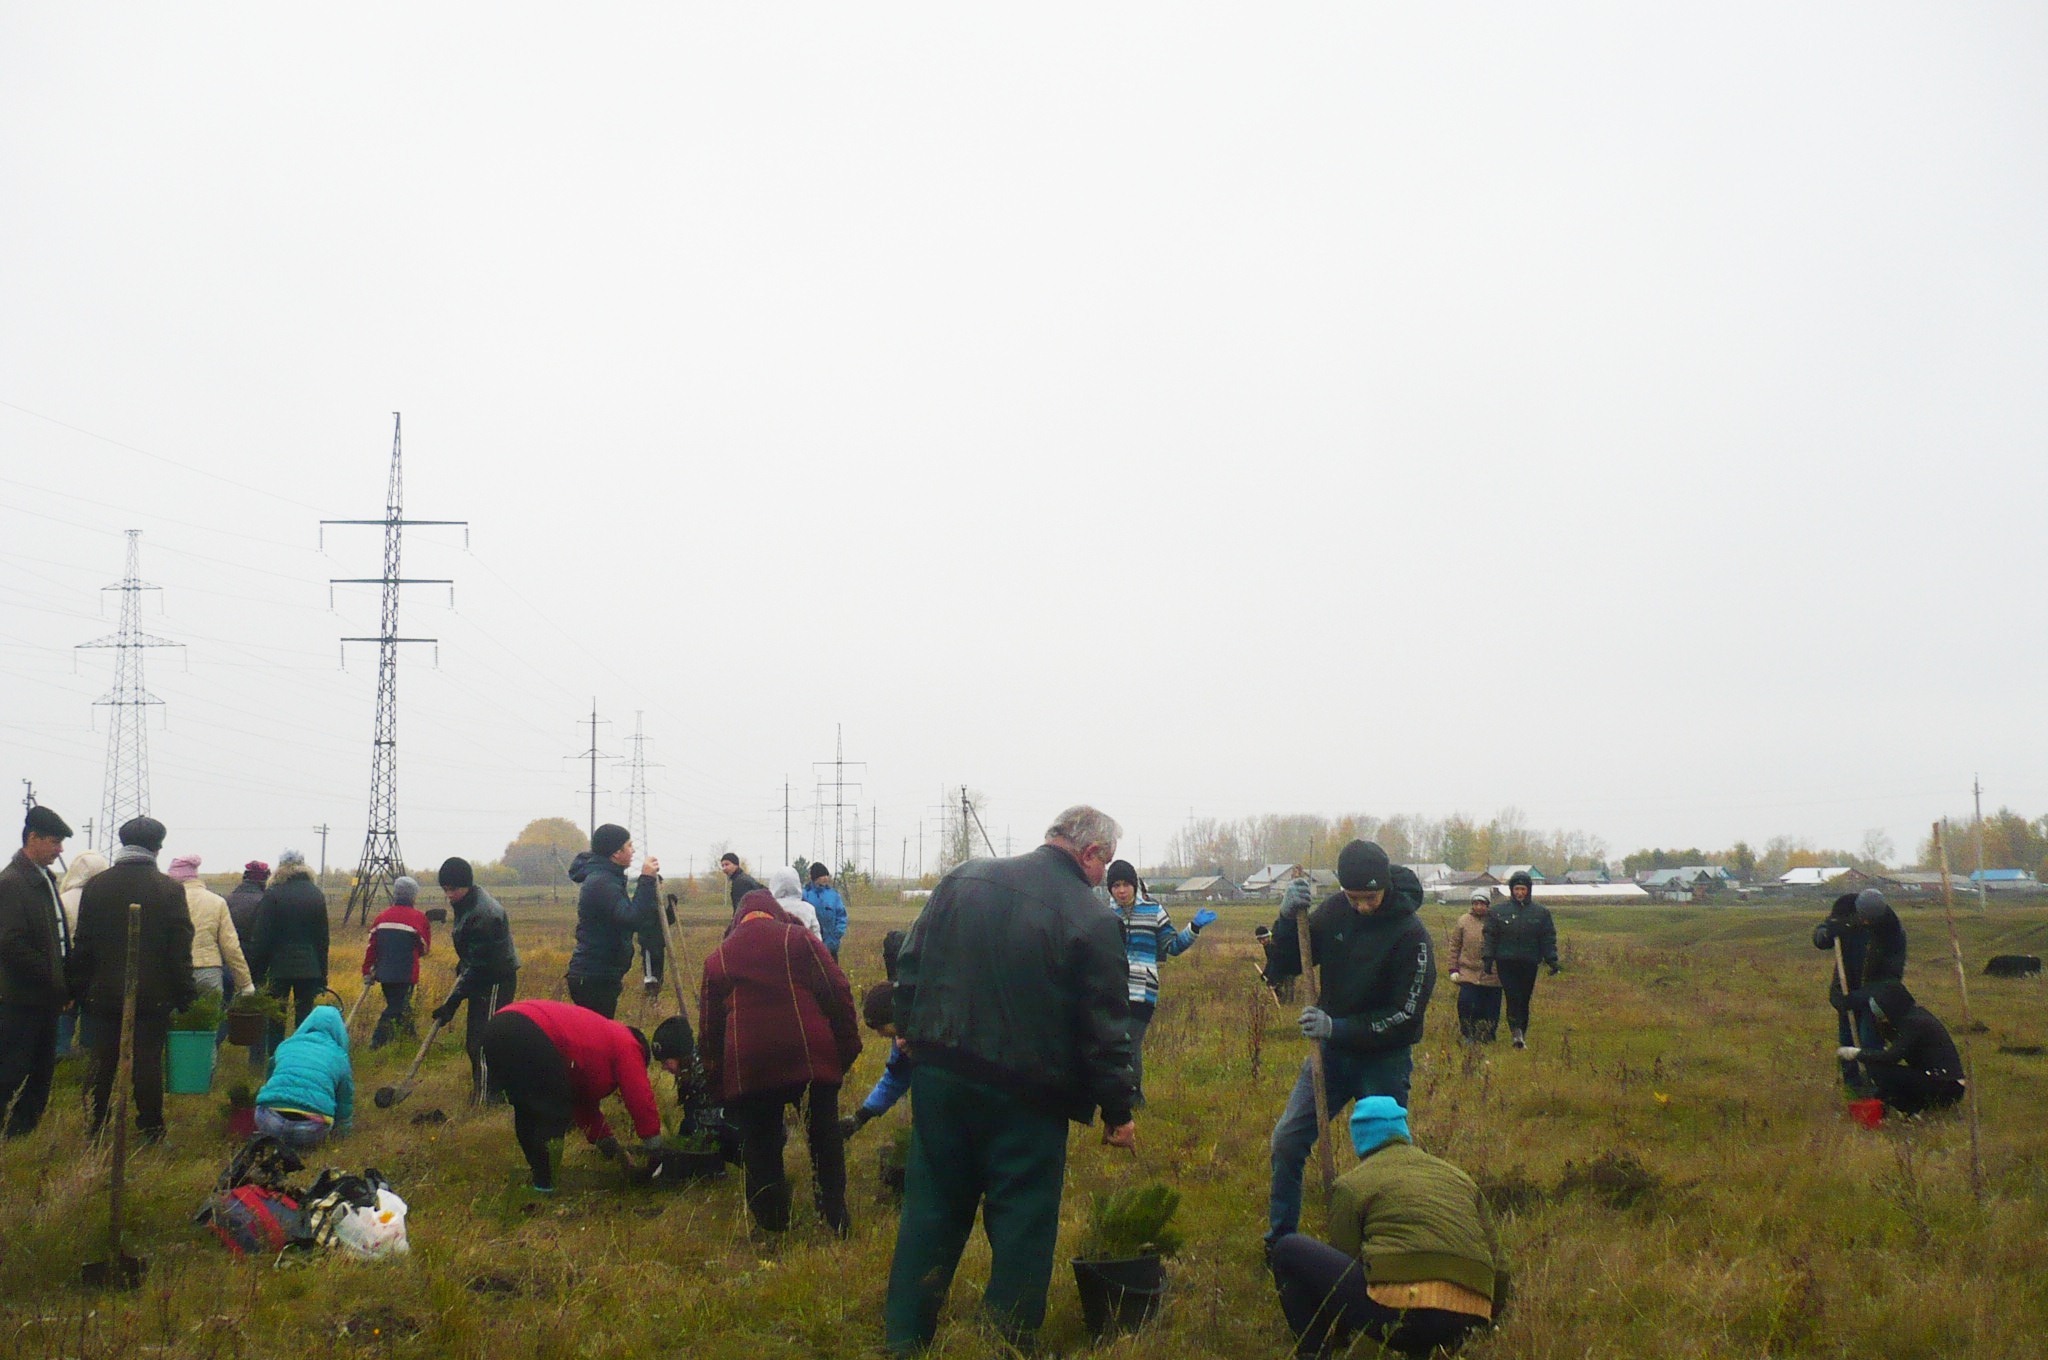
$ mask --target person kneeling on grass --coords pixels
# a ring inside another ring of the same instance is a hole
[[[351,1123],[354,1089],[346,1025],[340,1009],[325,1004],[315,1007],[293,1033],[276,1047],[270,1075],[256,1095],[255,1126],[258,1133],[276,1136],[288,1149],[301,1150],[321,1146],[331,1134],[345,1137]]]
[[[1353,1143],[1361,1162],[1336,1181],[1329,1208],[1329,1244],[1295,1233],[1273,1243],[1270,1260],[1280,1303],[1297,1341],[1297,1357],[1325,1357],[1341,1350],[1361,1331],[1386,1350],[1417,1356],[1456,1349],[1472,1330],[1489,1324],[1506,1301],[1508,1282],[1490,1211],[1472,1179],[1462,1169],[1412,1146],[1404,1107],[1389,1096],[1369,1096],[1357,1102],[1350,1122]]]
[[[862,1019],[868,1027],[891,1041],[892,1046],[882,1074],[854,1114],[839,1122],[842,1138],[851,1138],[872,1120],[886,1113],[908,1092],[914,1064],[907,1041],[901,1036],[894,1022],[894,984],[890,980],[874,985],[863,994]]]
[[[641,1032],[576,1004],[526,999],[500,1008],[485,1026],[482,1049],[493,1084],[499,1086],[514,1110],[514,1133],[530,1167],[535,1192],[553,1193],[564,1137],[573,1123],[607,1160],[624,1156],[599,1104],[615,1091],[626,1105],[643,1152],[653,1152],[663,1129],[647,1069],[652,1056],[650,1042]]]
[[[1948,1108],[1960,1101],[1965,1091],[1962,1066],[1955,1043],[1940,1019],[1918,1004],[1902,982],[1888,980],[1875,986],[1866,1004],[1882,1047],[1841,1046],[1836,1053],[1843,1062],[1861,1061],[1877,1094],[1888,1110],[1907,1115]]]

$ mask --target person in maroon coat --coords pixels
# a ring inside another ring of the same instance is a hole
[[[624,1103],[645,1151],[661,1132],[661,1120],[647,1071],[650,1060],[649,1042],[639,1031],[573,1004],[529,999],[499,1008],[484,1028],[482,1049],[494,1083],[500,1083],[514,1111],[515,1135],[531,1169],[533,1190],[552,1193],[564,1136],[573,1123],[608,1160],[624,1155],[599,1105],[615,1091]]]
[[[862,1047],[849,981],[819,939],[777,904],[770,892],[759,889],[744,894],[724,940],[704,961],[700,1009],[700,1049],[709,1088],[723,1100],[728,1118],[740,1129],[748,1208],[759,1228],[772,1233],[788,1229],[791,1197],[783,1166],[784,1109],[794,1103],[804,1108],[817,1208],[824,1221],[842,1237],[849,1231],[844,1150],[836,1119],[839,1087]]]

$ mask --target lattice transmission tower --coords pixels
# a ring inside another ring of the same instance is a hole
[[[634,730],[630,738],[632,755],[628,758],[629,778],[627,797],[626,824],[644,853],[650,853],[653,839],[649,822],[649,795],[645,773],[650,766],[645,749],[648,739],[644,733],[644,713],[636,709]]]
[[[451,578],[404,578],[401,573],[402,529],[414,526],[463,527],[467,544],[467,521],[405,519],[402,510],[402,452],[400,415],[394,411],[394,431],[385,516],[381,519],[321,520],[322,543],[327,525],[381,526],[384,535],[383,574],[375,578],[330,578],[330,588],[342,584],[376,584],[382,588],[379,635],[342,638],[343,650],[350,641],[379,643],[378,686],[374,727],[368,822],[362,855],[344,912],[344,925],[359,913],[366,924],[379,908],[379,901],[389,903],[391,882],[405,871],[397,833],[397,648],[402,644],[439,642],[434,638],[399,636],[400,587],[418,584],[448,585],[453,595]]]
[[[125,574],[121,582],[102,589],[121,592],[120,619],[117,633],[76,646],[80,649],[112,649],[116,652],[113,686],[94,705],[111,710],[101,812],[96,830],[97,847],[110,852],[119,826],[131,818],[149,814],[150,792],[146,715],[149,708],[162,706],[163,701],[148,691],[144,681],[144,651],[151,648],[175,647],[184,645],[140,631],[140,594],[161,589],[139,579],[139,530],[127,530]]]

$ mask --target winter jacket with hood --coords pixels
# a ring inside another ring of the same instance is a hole
[[[326,899],[303,863],[291,862],[280,865],[258,905],[253,936],[248,943],[249,964],[256,978],[272,982],[313,979],[325,983],[328,971],[329,923]]]
[[[1965,1076],[1956,1045],[1940,1019],[1918,1004],[1903,983],[1893,980],[1877,983],[1871,990],[1870,1000],[1883,1017],[1876,1020],[1877,1034],[1884,1042],[1881,1047],[1862,1049],[1859,1059],[1870,1066],[1895,1065],[1960,1082]]]
[[[725,1100],[813,1083],[840,1084],[863,1047],[849,981],[815,934],[789,914],[768,891],[760,889],[744,898],[734,927],[704,961],[700,1002],[699,1048],[710,1087]]]
[[[452,1000],[487,995],[491,986],[515,980],[521,961],[513,941],[505,908],[480,886],[471,885],[462,899],[455,904],[452,940],[457,956],[459,979],[451,995]]]
[[[4,869],[0,869],[0,1004],[57,1008],[66,1002],[63,943],[71,934],[68,923],[60,923],[62,908],[57,881],[49,871],[30,860],[24,851],[17,851]]]
[[[1433,948],[1426,926],[1416,914],[1424,898],[1419,880],[1409,867],[1394,865],[1380,907],[1362,914],[1340,890],[1308,913],[1316,964],[1321,976],[1320,1007],[1335,1022],[1329,1043],[1360,1054],[1410,1047],[1422,1039],[1425,1011],[1436,981]],[[1274,924],[1268,951],[1267,978],[1275,986],[1301,974],[1298,917],[1284,914]]]
[[[103,1014],[119,1013],[123,1007],[127,958],[128,905],[141,904],[137,999],[139,1008],[171,1010],[188,1006],[197,996],[191,972],[192,928],[182,885],[157,870],[152,858],[144,854],[132,859],[122,859],[87,882],[81,900],[79,924],[65,968],[70,993],[87,1010]]]
[[[1855,911],[1856,893],[1838,896],[1828,918],[1814,928],[1813,938],[1814,948],[1831,951],[1837,942],[1841,943],[1842,971],[1846,975],[1849,992],[1855,992],[1863,986],[1864,963],[1870,934],[1857,917]],[[1829,994],[1831,1002],[1839,1006],[1845,1003],[1845,994],[1835,968],[1829,967]]]
[[[835,954],[844,938],[849,924],[849,915],[845,900],[836,887],[819,885],[815,882],[803,888],[802,898],[813,910],[824,942]],[[775,887],[771,878],[771,891]]]
[[[644,914],[658,910],[658,888],[653,875],[641,875],[635,893],[629,896],[625,887],[625,868],[588,850],[577,853],[568,871],[569,878],[580,885],[574,947],[567,971],[568,977],[620,981],[632,963],[635,938]]]
[[[1548,909],[1535,900],[1531,876],[1524,872],[1516,872],[1509,880],[1510,895],[1507,901],[1493,907],[1485,924],[1482,955],[1490,970],[1500,960],[1539,962],[1553,966],[1559,964],[1555,924]],[[1529,886],[1532,891],[1527,902],[1516,903],[1511,890],[1518,884]]]
[[[93,850],[84,850],[72,859],[59,884],[59,891],[70,930],[75,935],[83,888],[86,882],[110,866],[110,861],[103,855]]]
[[[381,984],[418,984],[419,960],[431,950],[431,924],[416,905],[393,903],[377,916],[371,924],[362,970],[363,977]]]
[[[631,1029],[581,1006],[545,1000],[521,1000],[500,1008],[498,1015],[519,1014],[542,1030],[567,1065],[571,1080],[574,1121],[593,1145],[613,1135],[599,1103],[615,1091],[627,1108],[637,1135],[644,1140],[660,1135],[662,1125],[648,1073],[647,1057]]]
[[[256,1095],[256,1105],[271,1109],[317,1114],[332,1120],[336,1134],[345,1133],[352,1119],[354,1089],[347,1031],[342,1013],[331,1004],[314,1007],[297,1029],[276,1048],[270,1076]]]
[[[253,939],[257,909],[267,888],[269,877],[256,878],[245,871],[244,876],[227,895],[229,911],[239,936],[246,942]]]
[[[1373,1284],[1448,1280],[1485,1296],[1497,1306],[1503,1302],[1507,1279],[1490,1209],[1472,1179],[1461,1169],[1398,1139],[1366,1152],[1359,1163],[1334,1183],[1329,1210],[1330,1246],[1363,1260]]]
[[[778,868],[771,871],[767,887],[778,907],[830,947],[832,942],[825,937],[819,916],[814,906],[801,889],[799,877],[793,868]]]
[[[1484,955],[1484,928],[1492,910],[1490,903],[1488,915],[1484,917],[1468,909],[1453,926],[1448,939],[1446,951],[1451,974],[1459,983],[1500,988],[1501,981]]]
[[[729,898],[736,913],[740,903],[748,892],[760,890],[765,886],[742,868],[738,868],[730,877],[728,881]]]
[[[251,971],[225,899],[209,890],[196,878],[183,881],[188,912],[193,928],[192,964],[194,968],[225,968],[230,995],[252,985]]]
[[[1133,1100],[1126,958],[1117,917],[1102,906],[1072,855],[1051,844],[1022,855],[969,861],[945,875],[913,925],[898,957],[894,1009],[898,1029],[911,1041],[913,1058],[1003,1090],[1079,1123],[1089,1123],[1098,1107],[1112,1127],[1129,1121]]]
[[[1855,984],[1857,989],[1872,992],[1881,982],[1902,980],[1907,960],[1907,939],[1902,923],[1889,904],[1885,904],[1875,918],[1864,920],[1867,942],[1862,962],[1862,976]]]

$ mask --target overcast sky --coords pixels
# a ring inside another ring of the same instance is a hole
[[[1027,842],[1065,802],[1096,800],[1157,854],[1189,813],[1521,811],[1533,826],[1593,830],[1615,850],[1793,834],[1845,846],[1882,827],[1908,856],[1934,815],[1966,811],[1975,770],[1991,803],[2048,812],[2048,726],[2038,719],[2048,382],[2048,9],[2015,5],[965,6],[78,5],[18,2],[0,16],[0,772],[81,824],[101,803],[110,654],[71,648],[113,630],[124,528],[142,528],[149,630],[187,645],[150,654],[152,811],[214,870],[291,845],[352,864],[365,828],[375,651],[336,639],[376,630],[376,594],[326,579],[379,574],[378,533],[316,521],[381,515],[395,410],[404,412],[406,512],[473,526],[407,533],[404,570],[459,583],[408,591],[402,631],[441,643],[407,650],[400,681],[400,832],[409,859],[493,858],[532,816],[584,817],[589,706],[622,756],[637,711],[650,741],[651,845],[673,873],[727,838],[751,858],[780,853],[784,777],[803,828],[840,722],[891,873],[948,784],[985,791],[991,831]],[[604,769],[600,816],[623,816],[625,771]]]

